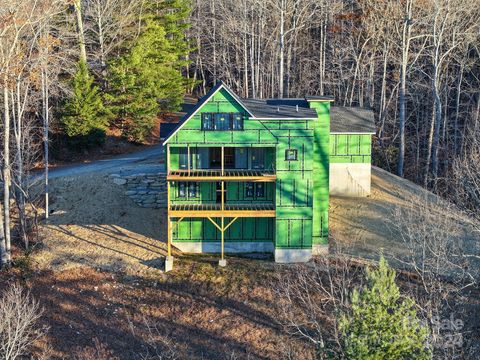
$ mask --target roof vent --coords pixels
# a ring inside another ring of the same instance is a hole
[[[278,113],[280,109],[278,108],[280,107],[277,107],[277,111]]]
[[[296,106],[296,112],[298,112],[298,103]]]

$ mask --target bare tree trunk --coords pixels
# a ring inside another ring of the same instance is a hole
[[[400,137],[399,151],[397,167],[397,175],[403,177],[404,173],[405,145],[405,134],[406,112],[406,101],[405,97],[406,89],[406,76],[409,52],[410,44],[411,25],[412,17],[412,0],[407,0],[406,5],[406,9],[402,35],[402,60],[400,70],[399,106],[400,107],[399,118],[399,139]]]
[[[77,24],[78,37],[80,50],[80,59],[86,63],[87,61],[86,49],[83,22],[81,10],[81,0],[75,0],[74,3],[75,10],[76,14]]]
[[[280,23],[279,46],[279,97],[283,99],[284,93],[284,45],[285,37],[284,24],[285,0],[281,0],[280,15]]]
[[[44,176],[45,198],[45,220],[48,221],[49,215],[49,100],[48,81],[48,77],[45,73],[45,69],[42,69],[42,89],[43,115],[44,137],[43,141],[44,145]]]
[[[9,93],[8,88],[8,79],[5,75],[4,82],[4,152],[3,174],[4,188],[4,221],[5,243],[6,262],[9,264],[11,260],[11,246],[10,223],[10,183],[11,179],[10,168],[10,115]]]
[[[462,91],[461,87],[463,79],[464,65],[463,61],[460,66],[459,72],[459,76],[457,84],[456,93],[456,105],[455,109],[454,130],[454,156],[458,155],[458,139],[459,125],[458,123],[459,119],[460,105],[461,91]]]
[[[0,201],[0,268],[3,268],[4,266],[8,266],[9,261],[8,261],[6,248],[5,235],[4,226],[3,207]]]
[[[427,187],[429,178],[430,164],[430,162],[432,154],[433,140],[434,136],[435,116],[435,104],[433,104],[432,115],[428,140],[427,151],[427,157],[425,165],[424,183],[424,187]]]
[[[21,91],[21,79],[17,77],[16,86],[16,90],[11,92],[12,118],[14,127],[15,143],[15,168],[16,170],[14,174],[15,181],[15,200],[19,214],[18,218],[19,222],[19,231],[21,240],[23,241],[26,249],[28,249],[27,222],[26,216],[25,197],[24,170],[24,161],[25,161],[23,153],[24,150],[23,145],[25,135],[23,129],[23,116],[29,89],[29,85],[25,85],[25,92],[22,100]]]

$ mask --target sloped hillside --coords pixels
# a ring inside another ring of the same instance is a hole
[[[447,235],[463,246],[468,253],[478,255],[479,251],[480,234],[469,224],[469,220],[432,193],[413,183],[374,166],[372,172],[372,189],[370,197],[361,198],[331,197],[330,206],[330,226],[332,239],[343,251],[366,258],[377,258],[381,251],[390,258],[401,258],[405,251],[404,235],[420,222],[428,220],[432,224],[425,224],[425,229],[430,226],[437,231],[443,231]]]

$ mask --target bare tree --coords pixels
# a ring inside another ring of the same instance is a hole
[[[34,346],[35,341],[43,337],[48,329],[39,327],[38,323],[43,311],[38,302],[32,298],[29,292],[24,290],[19,285],[13,285],[5,291],[0,301],[0,317],[2,320],[0,323],[0,355],[2,359],[9,360],[19,359],[23,356],[29,355],[29,352]]]
[[[452,309],[452,304],[458,303],[464,289],[475,287],[480,279],[478,249],[476,245],[480,238],[477,224],[450,204],[432,196],[417,202],[411,209],[397,208],[392,223],[392,228],[401,235],[405,252],[395,259],[404,266],[407,271],[413,271],[417,278],[420,288],[416,290],[412,281],[412,291],[425,317],[429,319],[448,317],[451,312],[459,309]],[[455,358],[453,350],[437,346],[437,350],[442,358]],[[439,328],[433,327],[432,337],[433,343],[440,344],[442,340]],[[469,352],[466,340],[464,346],[460,351]]]
[[[341,357],[342,351],[336,315],[347,308],[350,294],[349,292],[353,287],[362,283],[361,268],[360,263],[351,258],[341,255],[334,255],[319,258],[310,264],[296,266],[286,273],[279,274],[278,282],[275,286],[275,291],[278,298],[278,309],[281,314],[279,321],[290,335],[301,337],[314,345],[319,358]]]

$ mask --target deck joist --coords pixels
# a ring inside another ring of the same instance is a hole
[[[275,209],[274,205],[270,204],[225,205],[223,211],[220,204],[189,204],[187,205],[171,205],[169,211],[170,218],[181,218],[186,217],[191,218],[224,217],[228,218],[243,217],[275,217]]]
[[[167,181],[240,181],[263,182],[275,182],[277,178],[275,172],[255,170],[223,170],[225,171],[217,170],[172,170],[167,176]]]

